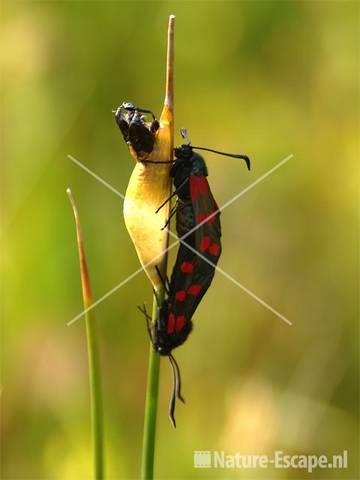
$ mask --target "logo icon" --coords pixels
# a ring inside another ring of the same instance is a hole
[[[211,453],[210,451],[194,451],[194,458],[193,456],[194,462],[194,467],[197,468],[211,468],[212,464]]]

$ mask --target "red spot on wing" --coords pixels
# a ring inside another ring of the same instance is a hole
[[[201,240],[199,247],[199,251],[201,252],[205,252],[209,247],[211,243],[211,240],[209,236],[204,236]]]
[[[191,199],[194,201],[198,195],[205,195],[209,192],[208,183],[205,177],[203,176],[200,177],[195,175],[191,175],[193,176],[190,176],[190,189]]]
[[[214,222],[215,218],[216,215],[212,215],[212,213],[208,214],[203,213],[205,212],[200,212],[198,215],[198,222],[199,224],[205,220],[207,217],[208,219],[208,221],[206,223],[212,224]]]
[[[179,315],[181,316],[177,316],[175,329],[176,331],[177,332],[181,331],[184,326],[186,322],[186,319],[184,315]]]
[[[208,192],[208,184],[206,179],[203,175],[202,177],[199,177],[199,193],[203,195],[207,194]]]
[[[220,245],[216,243],[213,243],[209,248],[209,253],[214,256],[217,256],[219,253],[220,249]]]
[[[216,217],[216,214],[213,214],[213,211],[209,216],[211,217],[209,218],[208,223],[211,224],[215,221]]]
[[[190,177],[190,189],[191,199],[194,201],[199,194],[199,177],[193,175],[191,176]]]
[[[175,328],[175,315],[173,313],[169,313],[168,317],[167,328],[167,333],[171,334],[172,333],[174,332]]]
[[[193,284],[188,288],[187,293],[194,296],[197,296],[200,292],[202,288],[202,285],[198,284]]]
[[[192,273],[193,269],[194,268],[192,263],[184,261],[181,265],[180,268],[180,270],[184,273]]]
[[[207,216],[204,212],[200,212],[198,215],[198,223],[200,223],[205,220],[205,219]]]
[[[183,290],[176,292],[175,296],[176,300],[181,302],[185,300],[186,296],[186,292]]]

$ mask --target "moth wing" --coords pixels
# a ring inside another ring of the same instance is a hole
[[[221,234],[220,213],[216,202],[213,196],[207,179],[203,176],[190,176],[190,192],[193,208],[195,220],[195,225],[202,225],[195,230],[195,246],[196,250],[211,262],[216,264],[221,254]]]
[[[182,318],[181,322],[190,320],[202,298],[211,284],[215,271],[214,267],[217,263],[221,253],[221,236],[220,213],[215,213],[218,209],[216,202],[212,194],[206,177],[190,176],[190,190],[194,219],[194,226],[201,225],[182,241],[180,245],[175,265],[172,273],[170,289],[171,293],[170,302],[174,316]]]

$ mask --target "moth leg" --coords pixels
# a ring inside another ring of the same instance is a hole
[[[161,303],[158,295],[158,294],[155,289],[155,288],[152,289],[156,300],[157,305],[159,308]],[[158,268],[156,267],[155,267],[156,269]]]
[[[151,114],[152,118],[152,121],[150,126],[150,130],[153,134],[154,133],[160,128],[160,124],[158,120],[155,116],[153,112],[150,110],[136,107],[136,111],[141,113],[150,114]]]
[[[152,133],[154,133],[160,128],[160,124],[158,120],[155,118],[154,117],[152,123],[151,121],[150,129]]]
[[[141,306],[137,306],[138,310],[144,315],[146,321],[146,325],[149,336],[151,341],[153,341],[153,330],[152,319],[150,315],[147,312],[145,304],[145,302],[141,308]]]
[[[158,266],[155,266],[155,268],[162,284],[167,295],[170,293],[167,285],[166,282],[163,277]],[[155,294],[156,296],[157,298],[157,294]],[[159,301],[158,304],[159,306]]]
[[[141,113],[147,113],[152,115],[153,119],[153,120],[157,120],[154,114],[151,110],[147,109],[140,108],[136,107],[136,110]]]
[[[171,200],[171,198],[178,194],[178,193],[183,186],[189,181],[189,177],[187,177],[173,193],[159,206],[155,213],[158,213],[161,209],[162,208]]]
[[[170,222],[172,217],[176,214],[178,205],[178,202],[176,202],[174,206],[172,208],[169,214],[169,216],[165,224],[161,229],[162,230],[163,230],[168,226]]]
[[[169,292],[170,290],[170,282],[168,277],[166,274],[166,279],[165,279],[167,286]]]

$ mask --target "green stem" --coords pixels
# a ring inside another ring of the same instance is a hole
[[[160,356],[155,351],[151,341],[150,343],[148,371],[145,410],[141,471],[141,480],[153,480],[154,476],[154,460],[157,411],[159,380],[160,366]],[[174,135],[173,128],[174,79],[174,32],[175,16],[170,14],[168,23],[167,42],[166,83],[166,92],[163,112],[160,118],[161,120],[165,112],[167,120],[171,119],[170,124],[170,149],[168,159],[173,159],[173,139]],[[157,294],[158,299],[153,295],[152,323],[155,324],[158,313],[158,300],[161,306],[165,298],[165,292],[163,287]],[[165,279],[167,270],[167,253],[165,255],[160,269]],[[167,246],[170,237],[167,234]],[[171,192],[171,184],[169,187],[169,195]]]
[[[101,480],[104,478],[104,465],[103,442],[103,424],[102,405],[101,382],[98,351],[96,326],[95,319],[92,317],[91,312],[87,312],[86,317],[86,327],[89,370],[90,396],[93,451],[94,471],[94,479]]]
[[[145,408],[143,443],[142,455],[141,478],[143,480],[153,480],[154,455],[155,447],[156,426],[159,380],[160,362],[160,358],[159,354],[155,352],[151,343],[150,343],[148,372]],[[153,297],[152,321],[156,321],[157,311],[157,302],[155,297]]]
[[[91,311],[87,309],[93,304],[90,283],[90,279],[84,249],[82,231],[78,210],[74,198],[70,189],[68,188],[67,193],[72,206],[75,220],[76,231],[80,268],[80,274],[82,289],[86,328],[88,357],[89,373],[90,398],[91,420],[93,448],[94,476],[94,480],[102,480],[104,476],[103,434],[102,406],[101,387],[101,380],[97,340],[96,323]]]

